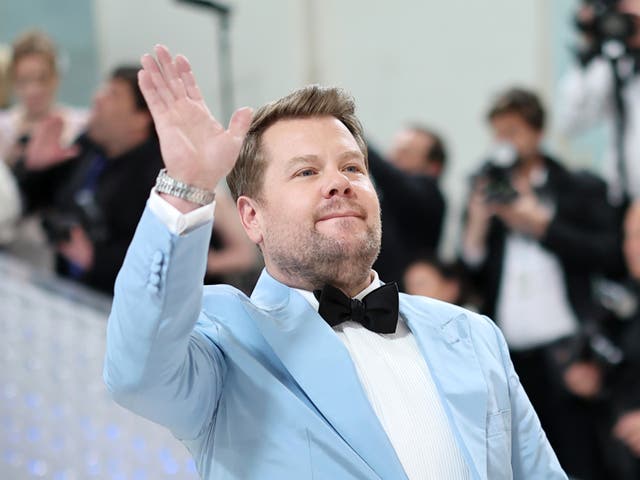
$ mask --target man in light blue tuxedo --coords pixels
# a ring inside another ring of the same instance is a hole
[[[398,296],[396,285],[382,283],[371,267],[379,251],[381,231],[379,203],[368,175],[366,148],[351,97],[339,89],[309,86],[253,112],[247,108],[236,111],[227,130],[218,123],[205,106],[187,60],[158,45],[155,58],[145,54],[139,81],[153,115],[167,171],[161,172],[116,283],[114,303],[109,322],[104,378],[118,403],[170,429],[190,450],[204,479],[566,479],[512,367],[502,335],[490,320],[454,306],[422,297]],[[250,298],[229,286],[201,287],[213,217],[213,189],[226,176],[246,233],[262,252],[266,268]]]

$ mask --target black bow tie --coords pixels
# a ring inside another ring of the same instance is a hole
[[[313,293],[319,301],[319,308],[318,312],[329,325],[333,327],[345,321],[351,320],[360,323],[366,328],[377,333],[395,333],[398,319],[398,288],[396,283],[388,283],[368,293],[362,300],[348,298],[341,290],[327,284],[322,290],[317,290]]]

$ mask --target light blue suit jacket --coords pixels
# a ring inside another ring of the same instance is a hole
[[[349,354],[337,336],[300,294],[263,273],[250,299],[229,286],[201,287],[211,223],[183,236],[175,236],[147,209],[143,216],[116,283],[115,296],[108,327],[108,342],[104,373],[105,382],[119,403],[144,417],[167,426],[189,448],[204,479],[407,479],[402,467],[365,394]],[[452,431],[474,479],[566,479],[512,367],[502,335],[491,321],[455,306],[420,297],[400,296],[400,313],[415,336],[436,385]]]

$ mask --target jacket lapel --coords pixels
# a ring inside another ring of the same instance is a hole
[[[487,388],[482,370],[476,356],[470,334],[467,316],[463,313],[442,316],[432,313],[434,309],[414,308],[406,296],[401,295],[400,313],[414,335],[424,357],[437,388],[450,424],[458,444],[469,465],[473,478],[486,478],[486,430]]]
[[[264,270],[251,297],[253,303],[269,315],[268,321],[258,321],[257,326],[278,357],[327,422],[350,447],[382,479],[407,479],[406,475],[389,440],[367,398],[348,352],[334,332],[301,295],[274,279]]]

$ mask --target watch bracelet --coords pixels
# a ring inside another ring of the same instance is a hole
[[[158,193],[163,193],[200,205],[206,205],[212,203],[215,198],[215,192],[197,187],[172,178],[167,172],[166,167],[159,172],[156,181],[155,188]]]

